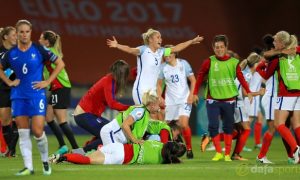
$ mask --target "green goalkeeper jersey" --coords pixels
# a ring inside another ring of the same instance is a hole
[[[159,135],[161,131],[161,130],[165,129],[169,132],[170,140],[174,139],[173,138],[171,129],[169,125],[165,122],[157,120],[150,120],[146,131],[147,132],[153,135],[156,134],[154,135]]]
[[[130,163],[128,164],[160,164],[164,161],[163,160],[161,153],[163,147],[163,143],[156,141],[151,140],[147,140],[141,145],[137,144],[133,144],[133,157]]]

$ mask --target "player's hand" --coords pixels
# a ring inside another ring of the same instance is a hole
[[[284,54],[289,55],[296,54],[297,49],[295,48],[291,48],[287,49],[283,49],[281,52]]]
[[[188,104],[192,105],[193,103],[193,94],[190,93],[187,99],[187,104]]]
[[[36,82],[32,82],[32,88],[35,89],[39,89],[37,90],[45,88],[50,84],[46,81],[34,81]]]
[[[20,79],[16,79],[14,80],[9,83],[8,84],[9,87],[15,87],[19,85],[20,83]]]
[[[193,39],[192,40],[192,44],[198,44],[205,39],[201,36],[201,38],[199,35]]]
[[[107,39],[107,45],[111,48],[117,48],[118,42],[114,36],[112,36],[113,40],[109,39]]]
[[[262,97],[265,93],[265,88],[260,88],[259,92]]]
[[[161,97],[159,97],[159,106],[161,109],[165,109],[165,100]]]
[[[197,106],[197,105],[199,101],[198,95],[193,95],[193,101],[195,106]]]
[[[141,145],[144,143],[144,140],[136,140],[134,143]]]
[[[247,95],[250,102],[250,104],[252,104],[253,98],[253,94],[252,93],[248,93]]]

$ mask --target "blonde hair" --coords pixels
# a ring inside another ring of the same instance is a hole
[[[150,103],[154,103],[154,102],[158,101],[158,97],[155,91],[151,90],[146,91],[143,95],[142,100],[142,104],[144,104],[146,106],[150,104]]]
[[[24,24],[29,26],[32,31],[32,24],[27,20],[23,19],[22,20],[18,20],[18,22],[16,23],[16,27],[15,25],[17,32],[19,27],[19,26],[24,25]]]
[[[151,28],[146,31],[148,32],[143,33],[142,36],[143,40],[145,45],[149,45],[149,39],[152,35],[156,33],[161,33],[157,30],[155,30]]]
[[[284,44],[285,48],[285,49],[296,48],[298,45],[298,41],[296,36],[294,35],[290,35],[288,32],[284,31],[280,31],[276,33],[275,37],[279,39],[278,40]]]
[[[242,70],[246,68],[246,66],[250,67],[250,68],[252,67],[261,60],[262,57],[256,53],[254,52],[252,52],[248,57],[241,62],[240,61],[240,66]]]
[[[16,31],[16,29],[15,28],[11,26],[6,26],[8,27],[0,28],[0,34],[1,38],[0,41],[0,45],[3,45],[3,41],[5,41],[5,39],[6,41],[5,36],[8,36],[9,35],[11,31]]]

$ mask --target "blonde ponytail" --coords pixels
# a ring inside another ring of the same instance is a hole
[[[58,53],[58,57],[60,57],[62,59],[63,58],[62,47],[61,39],[59,35],[57,33],[56,35],[56,39],[55,43],[53,47],[57,52]]]

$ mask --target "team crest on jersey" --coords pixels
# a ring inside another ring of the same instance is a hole
[[[32,59],[35,59],[36,55],[37,54],[32,53],[31,55]]]
[[[219,68],[218,63],[215,63],[214,67],[214,71],[219,71]]]
[[[250,73],[246,73],[244,76],[247,82],[249,82],[251,78],[252,75]]]

